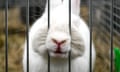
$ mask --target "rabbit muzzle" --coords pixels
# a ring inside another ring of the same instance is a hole
[[[48,38],[47,36],[46,46],[49,52],[50,56],[55,57],[67,57],[70,50],[70,39],[69,35],[68,35],[64,33],[58,32],[53,33],[49,34]]]

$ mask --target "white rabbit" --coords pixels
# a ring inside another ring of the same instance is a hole
[[[79,17],[78,12],[78,8],[72,9],[71,20],[71,34],[70,36],[69,27],[69,13],[67,5],[68,1],[66,0],[64,0],[63,3],[54,8],[50,13],[50,27],[48,30],[48,20],[46,12],[40,19],[39,19],[34,23],[30,30],[29,35],[29,72],[47,72],[48,68],[47,69],[48,61],[47,53],[49,53],[51,59],[50,66],[50,72],[68,72],[68,58],[69,52],[71,49],[71,72],[89,72],[89,60],[90,54],[89,56],[90,48],[90,37],[89,30],[87,26],[84,21],[80,18]],[[23,64],[24,72],[26,72],[27,61],[26,60],[27,57],[26,52],[27,48],[26,47],[26,42],[25,44],[25,48],[23,58]],[[94,68],[95,56],[96,55],[95,52],[94,45],[92,45],[92,65]],[[79,3],[75,6],[73,5],[76,5],[74,1],[79,1],[77,0],[72,0],[73,4],[72,3],[72,8],[80,6],[79,5]],[[49,0],[52,1],[57,1],[55,0]]]

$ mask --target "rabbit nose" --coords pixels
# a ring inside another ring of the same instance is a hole
[[[58,46],[59,46],[65,43],[67,41],[65,40],[59,41],[55,39],[52,39],[53,42]]]
[[[65,40],[59,41],[55,39],[52,39],[52,40],[57,46],[55,53],[62,53],[61,50],[61,45],[65,43],[67,41]]]
[[[65,40],[59,41],[55,39],[52,39],[52,40],[57,46],[55,53],[62,53],[61,50],[61,45],[65,43],[67,41]]]

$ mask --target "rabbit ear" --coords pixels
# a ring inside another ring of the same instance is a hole
[[[62,4],[62,0],[49,0],[50,4],[49,4],[50,6],[50,10],[52,10],[58,6]],[[48,12],[48,0],[47,0],[45,12]]]
[[[80,11],[80,0],[71,0],[71,9],[74,14],[79,15]]]
[[[73,14],[79,15],[80,11],[80,0],[71,0],[71,10]],[[64,6],[65,4],[67,8],[69,5],[68,5],[70,0],[64,0],[63,2]]]

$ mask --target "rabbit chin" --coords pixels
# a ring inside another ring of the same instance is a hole
[[[50,51],[49,52],[50,57],[55,58],[68,58],[69,52],[70,51],[62,53],[57,53]]]

